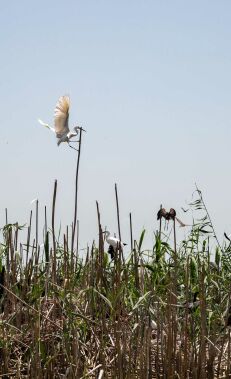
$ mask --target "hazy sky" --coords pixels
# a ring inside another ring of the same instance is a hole
[[[117,232],[114,182],[118,184],[123,240],[129,240],[129,211],[133,214],[134,234],[137,238],[144,226],[148,232],[147,241],[151,240],[153,231],[157,227],[156,214],[161,202],[166,208],[174,207],[179,217],[189,223],[191,218],[180,210],[190,201],[195,181],[203,193],[215,225],[221,238],[223,230],[231,233],[230,209],[231,180],[230,176],[231,100],[231,26],[230,21],[231,1],[147,1],[73,0],[65,1],[15,1],[1,1],[0,18],[0,45],[1,49],[0,72],[0,151],[1,171],[0,226],[4,225],[4,208],[8,208],[10,222],[27,222],[31,208],[30,201],[38,196],[40,203],[40,221],[43,214],[43,206],[51,204],[54,179],[58,179],[57,222],[61,221],[63,226],[72,222],[76,154],[63,143],[58,149],[53,133],[36,123],[38,117],[52,124],[54,107],[60,95],[69,94],[71,98],[70,125],[80,124],[88,130],[84,136],[80,170],[79,206],[81,248],[98,236],[95,200],[99,200],[102,222],[111,232]]]

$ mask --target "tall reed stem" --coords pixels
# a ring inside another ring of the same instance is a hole
[[[115,184],[115,190],[116,200],[117,214],[117,218],[118,228],[119,238],[121,242],[121,237],[120,222],[119,209],[118,194],[117,188],[117,184]]]
[[[55,283],[56,275],[56,247],[55,230],[55,206],[56,202],[57,186],[57,180],[55,180],[54,187],[53,197],[52,210],[52,229],[53,247],[53,268],[54,266],[53,275],[53,280]]]
[[[82,137],[83,128],[79,128],[80,130],[79,141],[79,145],[77,157],[76,173],[75,180],[75,192],[74,211],[73,229],[72,234],[72,240],[71,249],[73,253],[74,247],[75,239],[77,220],[78,201],[78,191],[79,173],[80,157],[81,153]],[[78,250],[77,253],[78,255]]]

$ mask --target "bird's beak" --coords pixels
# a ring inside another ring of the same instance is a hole
[[[86,130],[79,126],[77,126],[77,130],[78,129],[82,131],[86,132]]]

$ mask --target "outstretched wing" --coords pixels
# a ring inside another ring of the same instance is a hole
[[[57,138],[60,138],[65,134],[69,132],[68,122],[69,116],[70,99],[69,96],[61,96],[58,101],[55,108],[54,115],[54,122],[55,130]]]
[[[45,123],[40,119],[38,119],[38,122],[43,126],[44,126],[49,129],[53,131],[54,132],[55,132],[54,128],[52,128],[49,124]]]

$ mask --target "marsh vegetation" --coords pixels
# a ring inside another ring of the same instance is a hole
[[[97,240],[88,247],[85,256],[80,255],[78,249],[77,194],[80,150],[79,148],[76,175],[76,186],[72,225],[61,232],[54,230],[57,182],[55,182],[51,217],[47,217],[46,208],[43,232],[43,241],[39,242],[38,220],[39,204],[37,200],[35,213],[32,212],[27,226],[21,226],[17,223],[11,224],[6,213],[6,225],[1,229],[0,262],[1,305],[0,324],[0,376],[4,378],[129,378],[229,378],[231,374],[231,341],[229,327],[231,317],[229,313],[231,294],[231,245],[228,235],[221,246],[218,240],[201,193],[197,188],[190,206],[193,213],[192,223],[186,239],[177,241],[176,222],[175,217],[170,218],[168,232],[164,228],[164,220],[160,218],[159,225],[154,233],[154,243],[150,250],[143,249],[145,229],[138,238],[133,235],[131,213],[130,218],[130,240],[129,253],[125,255],[121,249],[116,250],[113,261],[107,251],[102,231],[99,203],[96,203],[96,220],[99,232]],[[118,236],[120,231],[118,194],[115,187],[118,225]],[[27,231],[26,241],[21,237]],[[35,236],[32,226],[35,222]]]

